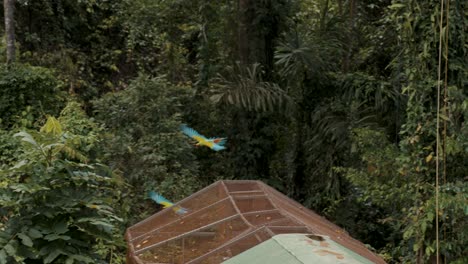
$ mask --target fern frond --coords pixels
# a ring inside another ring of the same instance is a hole
[[[81,162],[86,163],[88,162],[88,158],[78,151],[77,150],[70,147],[62,144],[60,151],[62,152],[70,158],[79,160]]]

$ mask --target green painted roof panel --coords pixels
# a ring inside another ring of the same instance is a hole
[[[282,234],[277,235],[266,241],[222,263],[225,264],[263,263],[274,264],[295,264],[310,263],[333,264],[371,264],[372,262],[365,258],[342,246],[325,236],[298,234]]]

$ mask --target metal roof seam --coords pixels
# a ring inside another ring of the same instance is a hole
[[[150,246],[149,246],[136,250],[135,253],[138,254],[143,251],[156,247],[162,244],[167,243],[172,241],[183,237],[199,231],[203,229],[211,227],[223,222],[228,221],[235,218],[240,216],[237,214],[230,216],[204,226],[194,229],[189,232],[185,232],[180,235],[172,237],[172,238],[162,241],[161,241]]]
[[[236,211],[240,216],[243,221],[248,225],[251,227],[254,227],[243,215],[242,213],[235,202],[232,196],[229,195],[230,200]]]
[[[276,237],[277,236],[273,236],[272,238],[275,242],[276,243],[285,250],[292,256],[300,263],[303,263],[299,257],[292,251],[288,248],[283,245]]]
[[[207,253],[192,260],[185,264],[191,264],[196,263],[201,260],[210,256],[211,255],[215,254],[225,248],[227,248],[231,245],[242,239],[243,239],[252,234],[259,231],[266,227],[260,227],[262,228],[250,229],[249,229],[228,241],[221,246]]]
[[[215,205],[223,202],[229,198],[230,197],[226,197],[222,199],[217,201],[217,202],[211,204],[197,210],[192,213],[185,216],[182,216],[174,220],[156,228],[150,231],[146,232],[146,234],[134,237],[132,240],[133,241],[142,237],[153,233],[165,227],[182,220],[188,217],[197,212],[203,211],[204,210]],[[163,212],[165,210],[171,209],[172,211],[171,207],[167,208],[159,212]]]
[[[269,194],[265,189],[263,185],[264,184],[258,184],[259,186],[263,191],[267,197],[267,198],[274,207],[279,210],[280,207],[279,207],[269,195]],[[283,215],[285,214],[280,210],[280,214],[281,214],[286,217],[289,215],[290,216],[287,212],[287,215]],[[301,223],[300,221],[297,223]],[[297,218],[296,220],[298,220]]]

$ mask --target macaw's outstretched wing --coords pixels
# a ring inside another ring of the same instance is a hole
[[[165,198],[161,195],[153,191],[150,191],[149,194],[150,198],[157,203],[163,205],[164,208],[172,207],[174,204]],[[188,212],[188,210],[184,208],[177,206],[173,208],[174,212],[175,212],[178,214],[184,214]]]
[[[189,127],[184,124],[180,126],[181,131],[186,135],[189,137],[194,139],[198,141],[202,140],[203,139],[207,140],[206,139],[203,135],[200,134],[195,130]]]
[[[208,139],[202,135],[200,134],[195,130],[183,124],[180,128],[183,133],[188,136],[194,139],[198,142],[195,146],[201,145],[206,146],[212,149],[212,150],[219,151],[225,149],[224,145],[226,142],[226,138],[212,138]]]
[[[174,204],[168,200],[161,195],[153,191],[150,191],[149,194],[150,198],[157,203],[163,205],[164,207],[165,208],[170,207]]]

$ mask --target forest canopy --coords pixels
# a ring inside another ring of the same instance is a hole
[[[154,190],[176,201],[220,179],[244,179],[261,180],[337,224],[381,256],[389,263],[437,263],[468,263],[468,253],[468,49],[467,45],[468,1],[366,0],[238,0],[234,1],[196,0],[59,0],[55,1],[3,0],[0,78],[0,263],[125,263],[124,229],[162,209],[148,198],[148,192]],[[204,134],[227,137],[226,149],[218,152],[195,146],[178,129],[184,123]]]

